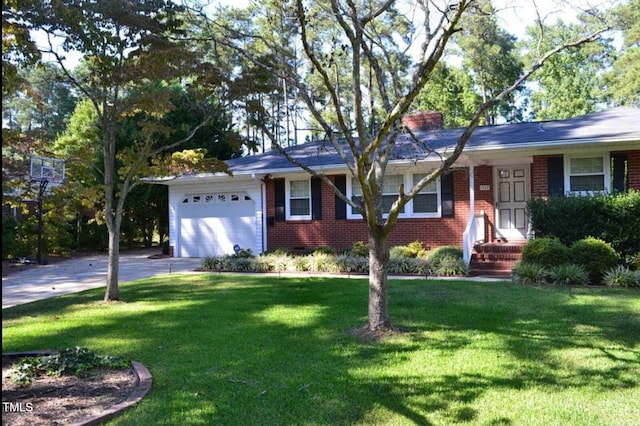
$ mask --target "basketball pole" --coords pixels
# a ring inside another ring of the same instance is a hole
[[[38,242],[37,261],[39,265],[43,265],[43,260],[42,256],[43,246],[43,196],[45,192],[48,185],[48,180],[44,179],[40,183],[38,195]]]

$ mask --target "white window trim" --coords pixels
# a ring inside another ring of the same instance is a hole
[[[437,194],[437,211],[432,213],[414,213],[413,208],[413,199],[405,205],[405,211],[399,214],[399,218],[442,218],[441,187],[441,182],[439,176],[436,181]],[[417,171],[413,171],[408,173],[392,173],[396,175],[402,175],[405,188],[413,188],[413,174],[424,174],[424,172]],[[347,219],[353,220],[358,219],[362,219],[362,215],[354,212],[352,207],[347,204]],[[352,181],[351,177],[347,174],[347,198],[352,199],[353,196]],[[384,214],[383,217],[388,217],[388,214]]]
[[[312,219],[311,190],[311,182],[310,178],[287,178],[285,181],[285,206],[286,220],[291,221],[295,221],[310,220]],[[308,203],[309,201],[309,215],[293,215],[291,212],[290,202],[291,200],[290,192],[291,186],[291,181],[300,181],[302,180],[306,180],[308,184],[309,192]]]
[[[572,159],[583,158],[588,158],[599,157],[603,159],[604,186],[604,190],[601,192],[611,193],[611,185],[610,154],[608,153],[595,153],[575,155],[564,155],[564,184],[566,193],[574,195],[590,195],[596,192],[600,192],[602,191],[571,191],[570,183],[571,173],[570,168]]]

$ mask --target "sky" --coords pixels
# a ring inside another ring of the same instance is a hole
[[[493,0],[494,6],[498,12],[498,19],[501,25],[509,32],[519,38],[524,37],[526,27],[533,24],[536,17],[536,9],[546,22],[552,23],[561,18],[566,22],[575,22],[580,11],[595,6],[602,5],[609,6],[622,0]],[[211,6],[220,5],[239,7],[245,7],[253,0],[210,0]],[[72,52],[65,54],[72,69],[82,56]],[[46,38],[39,36],[37,40],[38,44],[44,45]]]

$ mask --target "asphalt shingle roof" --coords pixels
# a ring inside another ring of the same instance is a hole
[[[640,108],[614,108],[606,111],[593,113],[565,120],[521,123],[478,127],[472,135],[465,148],[466,152],[490,149],[507,149],[531,146],[542,146],[550,144],[559,144],[585,140],[596,142],[606,140],[637,140],[640,148]],[[426,155],[426,147],[431,150],[445,151],[453,148],[464,129],[459,128],[413,132],[419,141],[419,145],[407,135],[402,135],[398,138],[394,159],[423,159]],[[312,168],[342,165],[342,161],[329,141],[317,141],[285,149],[291,156]],[[285,169],[296,167],[276,150],[226,161],[233,173]]]

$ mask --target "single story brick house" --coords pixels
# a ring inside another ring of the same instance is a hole
[[[553,194],[640,189],[640,108],[615,108],[566,120],[511,124],[479,127],[471,137],[463,154],[448,173],[427,187],[407,205],[389,239],[392,246],[420,240],[427,249],[449,244],[464,247],[466,260],[470,259],[472,249],[480,243],[525,241],[528,230],[526,203],[531,197],[543,197]],[[328,186],[291,163],[276,151],[226,161],[233,175],[206,173],[186,175],[171,180],[155,181],[169,186],[169,215],[170,253],[177,257],[202,257],[235,253],[233,248],[251,249],[255,254],[278,248],[296,249],[329,246],[339,249],[350,247],[354,242],[367,240],[366,225],[360,216],[334,194]],[[389,165],[384,187],[385,197],[390,203],[397,196],[400,182],[408,188],[451,151],[463,129],[443,129],[441,113],[427,112],[405,117],[405,125],[410,126],[420,143],[405,136],[399,136],[396,155]],[[325,174],[349,197],[358,196],[359,189],[329,142],[318,141],[286,149],[292,157]]]

